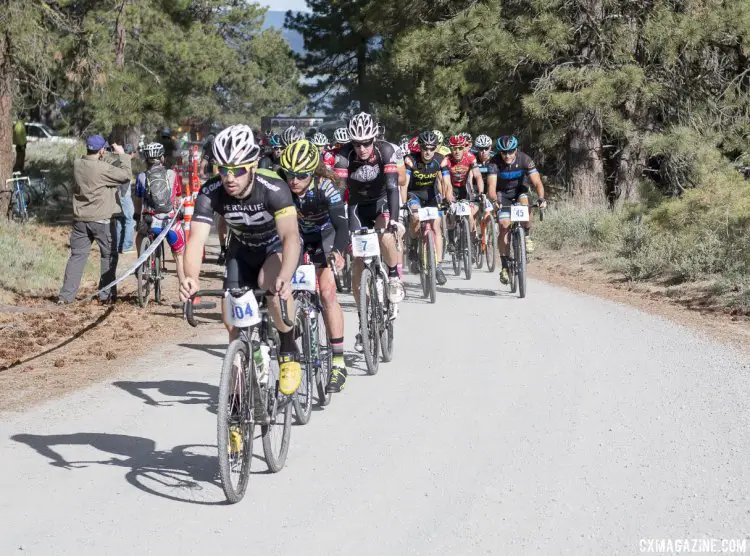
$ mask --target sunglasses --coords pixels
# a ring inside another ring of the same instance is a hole
[[[309,172],[298,173],[289,171],[285,171],[286,176],[291,179],[298,179],[303,180],[311,177],[312,174]]]
[[[511,151],[501,151],[500,155],[501,154],[503,156],[510,156],[515,155],[516,151],[515,149]]]
[[[489,151],[490,149],[490,147],[485,147],[487,148],[481,148],[478,150],[483,151]]]
[[[356,148],[366,148],[372,146],[374,142],[374,139],[364,142],[362,142],[352,141],[352,145]]]
[[[434,146],[425,146],[421,147],[422,152],[423,151],[431,152],[436,150],[436,147]]]
[[[221,177],[226,177],[230,175],[230,174],[235,177],[240,177],[248,174],[253,166],[251,165],[244,165],[240,166],[218,166],[217,170]]]

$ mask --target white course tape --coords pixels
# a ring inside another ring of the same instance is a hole
[[[174,224],[180,213],[184,202],[184,197],[176,209],[174,215],[167,225],[163,227],[161,232],[153,241],[148,249],[140,255],[140,256],[135,262],[125,273],[115,280],[92,294],[80,300],[75,301],[72,303],[84,302],[89,301],[100,294],[100,293],[117,285],[136,272],[136,271],[160,245],[164,240]]]

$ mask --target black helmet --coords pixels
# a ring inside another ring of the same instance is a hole
[[[438,147],[439,141],[437,134],[430,130],[427,130],[420,133],[418,140],[419,145],[423,147],[428,146]]]

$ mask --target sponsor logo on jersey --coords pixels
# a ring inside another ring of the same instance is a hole
[[[262,177],[260,175],[256,174],[256,179],[267,188],[271,190],[272,191],[277,192],[281,189],[277,186],[273,184]]]
[[[357,181],[362,182],[371,182],[375,180],[378,176],[380,172],[378,165],[364,165],[359,168],[352,174],[351,173],[351,178]]]

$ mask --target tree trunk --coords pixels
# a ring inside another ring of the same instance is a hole
[[[625,203],[636,203],[640,201],[639,183],[645,166],[646,160],[645,152],[640,146],[629,143],[622,148],[620,153],[617,158],[616,179],[616,190],[618,194],[616,201],[619,206]]]
[[[115,143],[119,144],[126,148],[129,144],[133,150],[132,152],[136,152],[140,138],[141,132],[139,127],[127,125],[117,124],[113,126],[109,139],[110,144]]]
[[[9,36],[4,32],[0,37],[0,188],[5,189],[5,181],[11,177],[14,159],[12,140],[12,130],[14,122],[13,105],[13,95],[15,80],[15,69],[10,54]],[[5,217],[10,199],[10,193],[4,192],[0,197],[0,219]]]
[[[597,205],[604,205],[606,200],[604,167],[601,155],[602,145],[602,124],[600,115],[592,111],[583,111],[575,115],[568,133],[568,162],[567,167],[569,192],[584,204]]]

